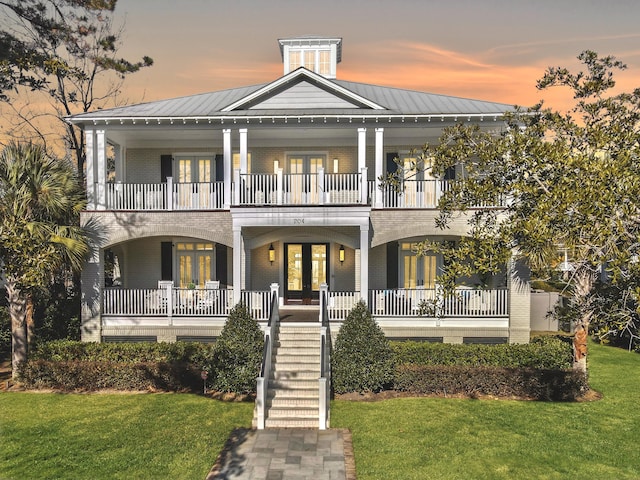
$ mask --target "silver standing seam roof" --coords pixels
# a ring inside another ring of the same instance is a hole
[[[387,115],[447,115],[483,115],[500,116],[506,112],[516,110],[513,105],[408,90],[340,80],[327,80],[334,84],[384,107],[382,110],[360,109],[318,109],[312,110],[304,109],[268,110],[259,109],[223,111],[224,108],[270,85],[268,83],[182,97],[101,110],[70,116],[68,120],[75,123],[83,123],[87,121],[126,118],[183,118],[206,117],[262,117],[272,115],[299,116],[335,115],[348,114],[355,115],[368,113],[383,117]]]

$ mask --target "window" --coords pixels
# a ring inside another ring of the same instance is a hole
[[[177,159],[177,178],[179,183],[207,183],[213,181],[213,165],[214,161],[212,156],[179,156]]]
[[[293,49],[289,50],[289,71],[292,71],[302,66],[314,72],[324,75],[329,75],[331,72],[331,51],[328,49],[317,49],[301,48],[299,49]]]
[[[233,153],[232,157],[233,167],[233,171],[240,169],[240,153]],[[251,154],[249,151],[247,154],[247,172],[245,173],[251,173]]]
[[[401,285],[405,288],[411,289],[420,286],[428,289],[432,289],[436,287],[437,264],[437,258],[436,254],[432,252],[428,252],[424,255],[418,256],[416,252],[417,243],[403,242],[400,249],[401,261],[400,265],[401,271]]]
[[[211,243],[190,243],[182,242],[176,244],[178,269],[178,284],[180,288],[187,288],[190,284],[194,284],[200,287],[204,287],[206,282],[213,279],[214,265],[214,245]]]

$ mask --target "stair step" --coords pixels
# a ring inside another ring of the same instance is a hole
[[[269,388],[267,394],[267,399],[318,399],[319,393],[319,388],[294,389],[282,388]]]
[[[285,352],[278,352],[277,356],[274,363],[286,363],[309,364],[320,364],[320,354],[313,354],[315,353],[307,354],[299,354],[292,352],[287,351]]]
[[[274,419],[278,418],[297,419],[317,419],[319,414],[318,408],[294,406],[275,406],[268,409],[268,418]]]
[[[267,404],[271,409],[275,408],[279,408],[286,407],[290,408],[294,407],[299,408],[312,408],[317,411],[319,407],[319,402],[317,392],[315,398],[284,398],[276,397],[268,400]]]
[[[277,419],[267,418],[265,421],[265,428],[313,428],[317,429],[319,426],[319,419],[312,420],[310,419]]]
[[[268,382],[276,381],[280,381],[285,380],[285,381],[308,380],[313,380],[317,381],[320,376],[320,372],[318,369],[314,370],[297,371],[287,370],[277,370],[272,369],[270,377]]]
[[[275,362],[277,363],[271,367],[274,372],[315,372],[319,377],[320,371],[320,365],[317,363],[310,363],[306,364],[294,362],[295,363],[287,363]]]
[[[269,381],[269,388],[280,390],[296,390],[315,389],[317,392],[319,388],[318,377],[314,379],[306,379],[304,378],[300,379],[282,378],[274,379]]]

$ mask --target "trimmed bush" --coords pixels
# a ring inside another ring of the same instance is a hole
[[[396,370],[395,389],[416,394],[461,395],[471,396],[486,395],[505,397],[520,397],[551,401],[574,401],[588,390],[587,378],[583,373],[572,370],[549,370],[526,368],[477,367],[461,366],[414,365],[407,364],[398,366]]]
[[[375,392],[385,389],[393,383],[394,369],[393,352],[388,341],[381,329],[372,317],[365,304],[361,301],[351,310],[342,325],[337,336],[332,357],[332,376],[333,388],[336,393],[356,392]]]
[[[222,392],[230,392],[240,394],[256,392],[256,380],[260,371],[264,341],[264,335],[257,321],[252,318],[247,308],[242,304],[238,304],[231,311],[224,327],[214,346],[212,356],[206,367],[209,372],[209,387],[214,390]]]
[[[131,363],[111,361],[80,361],[76,360],[66,361],[50,361],[38,359],[26,362],[20,372],[20,381],[29,388],[48,388],[66,391],[94,391],[103,389],[161,391],[197,391],[202,389],[202,382],[199,369],[194,369],[183,363],[152,362],[138,363]]]
[[[391,342],[397,364],[456,366],[489,366],[509,368],[528,368],[552,370],[556,369],[560,370],[572,368],[572,350],[570,344],[555,337],[538,337],[528,344],[475,345],[448,344],[410,341],[404,342]]]
[[[190,364],[197,368],[201,368],[204,364],[206,358],[211,357],[214,345],[196,342],[157,343],[153,342],[94,343],[64,340],[59,340],[38,344],[30,354],[30,358],[54,361],[88,361],[130,363],[164,362],[168,363],[179,362]]]

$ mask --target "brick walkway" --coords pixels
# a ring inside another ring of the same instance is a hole
[[[239,480],[276,480],[299,479],[328,480],[356,480],[355,467],[350,431],[335,429],[323,431],[312,429],[272,429],[260,430],[236,429],[232,433],[206,480],[234,479]]]

